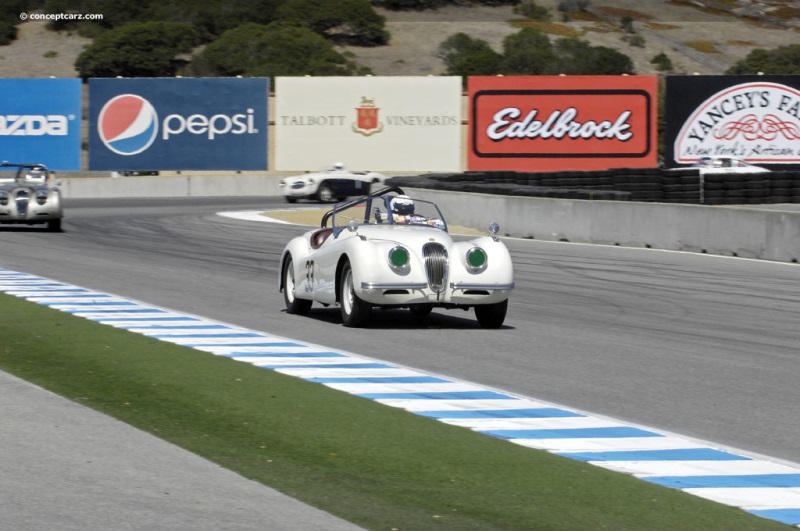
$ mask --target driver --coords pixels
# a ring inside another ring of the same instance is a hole
[[[401,224],[424,222],[425,218],[420,216],[416,216],[414,212],[415,211],[414,202],[411,198],[405,195],[400,195],[391,199],[390,204],[394,222]]]

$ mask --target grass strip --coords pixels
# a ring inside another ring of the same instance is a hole
[[[519,529],[530,530],[663,529],[746,530],[786,529],[783,525],[674,490],[442,423],[255,366],[119,330],[0,293],[0,366],[3,370],[160,437],[231,470],[369,529]]]

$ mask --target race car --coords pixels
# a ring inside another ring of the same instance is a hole
[[[46,224],[49,231],[54,232],[61,231],[63,211],[60,189],[51,183],[50,173],[44,164],[15,164],[5,161],[0,164],[0,224],[22,224],[27,225]]]
[[[286,310],[290,314],[307,314],[314,303],[339,306],[345,327],[368,326],[374,308],[406,308],[418,316],[427,316],[435,308],[473,308],[479,325],[486,328],[499,328],[505,320],[509,296],[515,285],[512,260],[508,249],[496,235],[499,229],[495,223],[490,226],[490,234],[467,241],[455,241],[449,233],[446,221],[436,204],[407,196],[400,187],[390,186],[370,194],[336,205],[322,217],[321,227],[291,239],[281,254],[279,290],[283,292]]]
[[[328,203],[334,201],[342,201],[348,197],[368,194],[373,184],[383,184],[387,177],[377,172],[354,172],[346,170],[343,163],[335,163],[333,167],[319,172],[287,177],[280,180],[279,185],[287,202],[294,203],[299,199],[306,199]]]
[[[710,173],[765,173],[771,170],[755,165],[738,158],[716,156],[718,157],[701,157],[692,167],[699,168],[701,174]]]

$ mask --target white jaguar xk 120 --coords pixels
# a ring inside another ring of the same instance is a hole
[[[388,187],[363,197],[338,204],[322,218],[321,227],[292,239],[282,251],[280,285],[289,314],[307,314],[313,303],[339,306],[345,327],[367,326],[373,308],[407,308],[415,315],[426,316],[434,307],[474,309],[479,324],[486,328],[499,328],[505,320],[509,294],[514,287],[513,264],[507,248],[496,235],[498,228],[494,223],[490,228],[491,234],[468,241],[454,241],[439,209],[434,203],[408,197],[399,187]]]

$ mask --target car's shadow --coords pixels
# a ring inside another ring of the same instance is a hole
[[[2,225],[0,228],[0,233],[4,232],[35,233],[61,233],[66,232],[63,228],[59,230],[51,230],[46,227],[39,226],[13,225]]]
[[[466,330],[482,329],[474,315],[474,310],[463,311],[458,309],[448,310],[435,310],[427,316],[415,316],[407,309],[373,309],[371,318],[365,328],[390,330],[395,329],[462,329]],[[340,309],[332,307],[327,308],[315,307],[303,318],[309,318],[317,321],[339,326],[343,326]],[[516,328],[504,324],[499,330],[511,330]]]

